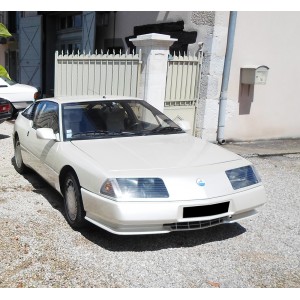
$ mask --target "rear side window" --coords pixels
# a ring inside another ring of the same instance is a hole
[[[22,112],[22,115],[26,118],[30,120],[31,120],[33,119],[33,115],[35,108],[37,104],[38,103],[34,103],[32,104]]]

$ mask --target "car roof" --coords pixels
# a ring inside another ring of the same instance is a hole
[[[116,100],[122,100],[120,101],[129,100],[142,100],[142,99],[134,97],[124,96],[104,95],[100,96],[101,95],[82,95],[78,96],[62,96],[49,98],[45,98],[38,100],[41,101],[51,101],[56,102],[61,104],[66,103],[82,102],[91,101],[97,101]]]

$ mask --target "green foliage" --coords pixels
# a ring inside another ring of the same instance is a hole
[[[4,24],[0,23],[0,37],[6,37],[4,38],[10,37],[12,36],[7,29]]]
[[[0,66],[0,76],[3,76],[11,80],[11,79],[6,69],[1,65]]]

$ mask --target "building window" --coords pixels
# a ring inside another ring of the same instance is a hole
[[[82,26],[82,15],[80,14],[76,14],[78,15],[72,15],[64,16],[60,17],[59,28],[59,30],[61,30],[73,28],[81,28]]]
[[[81,28],[82,26],[82,15],[74,15],[73,18],[73,23],[75,28]]]
[[[63,51],[63,53],[78,53],[78,51],[81,51],[82,45],[82,13],[71,14],[69,13],[65,13],[57,16],[57,28],[56,37],[57,35],[56,42],[56,47],[58,51]]]
[[[78,42],[73,42],[69,41],[71,42],[61,43],[59,49],[59,50],[64,52],[65,53],[69,52],[68,53],[70,54],[74,52],[75,54],[77,53],[79,53],[77,52],[81,50],[81,44],[78,40]]]

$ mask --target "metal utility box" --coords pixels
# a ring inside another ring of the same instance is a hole
[[[269,67],[265,66],[254,66],[250,67],[245,67],[241,68],[241,83],[244,84],[266,84]]]

